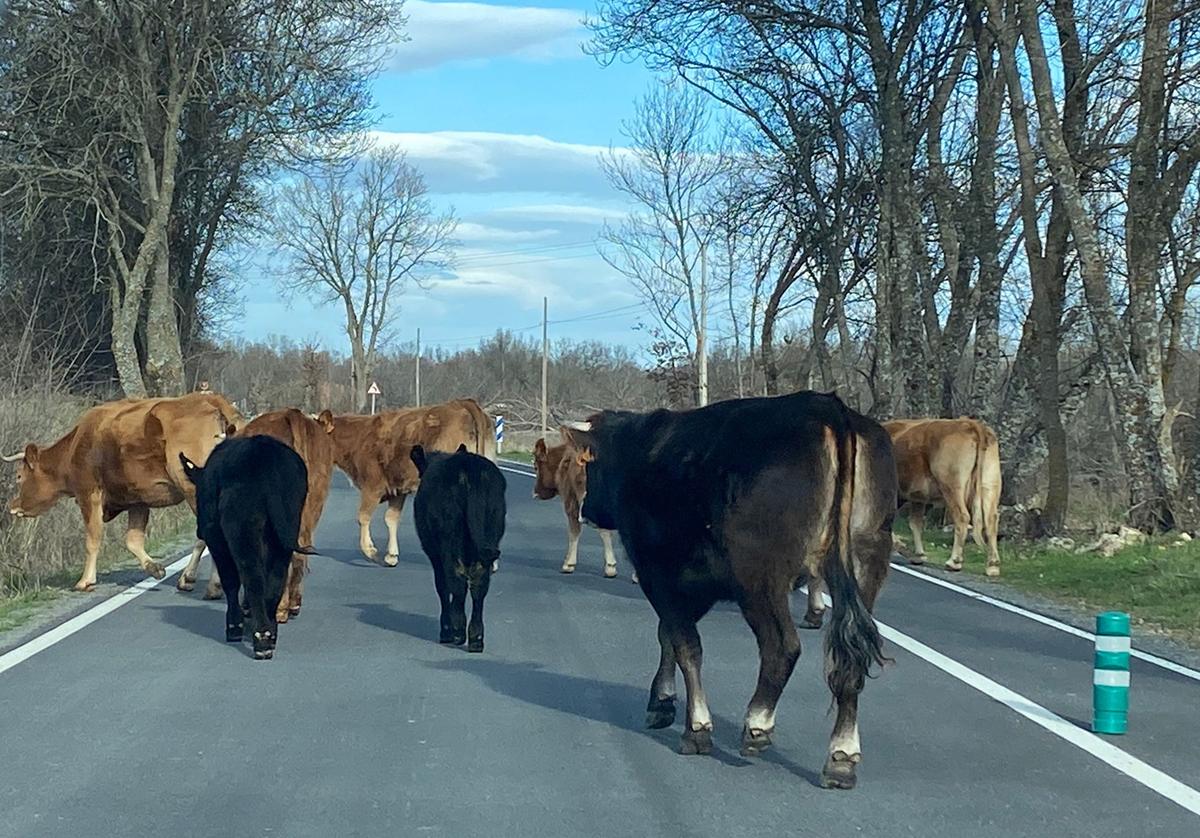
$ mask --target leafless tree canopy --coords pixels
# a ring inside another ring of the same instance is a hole
[[[371,152],[360,166],[349,170],[327,169],[315,175],[303,175],[296,183],[282,188],[272,228],[278,256],[278,279],[282,288],[319,302],[340,304],[344,311],[346,333],[350,343],[356,409],[362,409],[379,348],[386,345],[401,322],[398,300],[410,282],[419,285],[450,266],[453,255],[453,236],[457,223],[452,212],[439,213],[429,199],[424,179],[397,148],[387,147]]]

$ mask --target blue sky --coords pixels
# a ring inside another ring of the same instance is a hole
[[[597,257],[594,242],[604,220],[618,220],[629,208],[607,184],[597,165],[598,154],[621,142],[620,122],[632,116],[634,101],[653,80],[642,66],[619,62],[606,68],[580,50],[587,33],[580,21],[594,10],[591,4],[546,2],[535,5],[407,0],[409,42],[397,48],[389,68],[374,85],[380,115],[377,142],[399,144],[424,174],[437,202],[454,207],[461,221],[456,273],[425,290],[410,288],[401,301],[399,341],[411,341],[420,325],[423,344],[459,348],[498,328],[525,327],[540,320],[543,294],[550,298],[550,318],[575,320],[551,328],[551,338],[597,339],[638,345],[643,337],[631,328],[639,320],[629,283]],[[251,269],[244,292],[245,312],[235,331],[251,341],[282,333],[299,340],[316,336],[330,350],[346,351],[341,312],[334,306],[314,306],[305,301],[283,303],[272,281]]]

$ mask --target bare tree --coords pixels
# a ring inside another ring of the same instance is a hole
[[[709,136],[711,123],[700,93],[674,83],[654,87],[637,105],[637,116],[623,127],[630,147],[602,157],[602,166],[613,186],[636,202],[637,210],[617,226],[607,225],[601,236],[600,253],[609,264],[626,276],[655,317],[660,355],[686,354],[694,371],[698,366],[695,337],[701,322],[701,254],[716,234],[713,211],[727,172],[727,156]]]
[[[272,236],[283,260],[277,273],[281,288],[322,303],[340,303],[345,312],[345,327],[350,346],[353,402],[357,410],[365,408],[369,383],[380,347],[387,343],[398,312],[398,298],[410,283],[420,285],[452,263],[456,220],[452,211],[438,212],[429,196],[424,178],[395,146],[375,149],[354,169],[326,168],[282,189],[272,225]]]

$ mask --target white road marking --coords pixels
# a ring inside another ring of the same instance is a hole
[[[165,568],[165,576],[161,580],[149,577],[129,588],[125,589],[48,631],[33,638],[20,646],[0,656],[0,672],[1,674],[79,631],[166,581],[185,568],[191,557],[191,548],[183,556]],[[206,549],[202,556],[208,554]]]
[[[1094,634],[1010,603],[910,568],[893,561],[890,566],[898,571],[978,601],[1023,617],[1071,635],[1094,642],[1096,638]],[[1200,672],[1165,658],[1135,648],[1130,652],[1133,657],[1194,680],[1200,681]]]
[[[884,638],[927,662],[970,687],[999,702],[1053,734],[1097,758],[1149,789],[1195,814],[1200,816],[1200,791],[1182,782],[1059,716],[1043,706],[932,648],[910,636],[877,620],[876,624]],[[827,606],[832,605],[828,594],[822,594]]]

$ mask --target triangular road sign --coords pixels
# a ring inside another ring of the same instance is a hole
[[[381,395],[382,392],[377,383],[373,381],[370,386],[367,392],[368,395]]]

